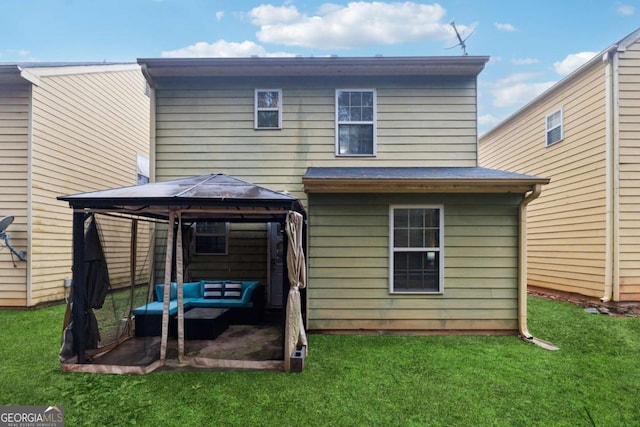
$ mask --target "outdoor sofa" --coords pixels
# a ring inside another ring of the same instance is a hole
[[[264,307],[264,288],[256,281],[220,280],[203,280],[195,282],[188,282],[183,284],[183,300],[185,312],[196,307],[229,309],[228,317],[231,324],[254,324],[260,321]],[[161,335],[162,327],[164,284],[157,284],[154,288],[154,301],[134,309],[136,336],[154,336]],[[175,335],[177,324],[176,316],[178,312],[177,289],[177,283],[172,282],[170,286],[169,315],[169,333]]]

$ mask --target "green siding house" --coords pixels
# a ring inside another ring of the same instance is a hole
[[[488,57],[461,56],[453,57],[142,59],[138,61],[152,90],[151,180],[166,181],[190,176],[221,173],[299,198],[307,212],[307,281],[305,315],[307,330],[346,333],[519,333],[530,340],[526,325],[526,232],[526,205],[538,196],[547,179],[477,167],[477,77]],[[276,224],[202,224],[194,228],[196,247],[189,256],[188,265],[193,278],[251,278],[266,284],[265,305],[277,311],[284,303],[278,245],[281,234]]]

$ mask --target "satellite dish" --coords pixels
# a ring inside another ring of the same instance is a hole
[[[0,220],[0,233],[4,233],[8,226],[14,221],[14,217],[12,216],[6,216],[1,219]]]
[[[5,216],[0,219],[0,239],[4,240],[4,244],[9,250],[11,254],[12,262],[14,267],[18,267],[17,266],[14,259],[14,254],[20,261],[24,261],[26,255],[25,251],[16,251],[11,245],[9,241],[11,236],[5,230],[11,225],[14,220],[14,216]],[[0,250],[2,247],[0,245]]]

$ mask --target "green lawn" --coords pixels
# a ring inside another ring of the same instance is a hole
[[[302,375],[273,372],[159,372],[144,376],[122,376],[60,373],[57,355],[64,307],[55,307],[31,311],[0,311],[0,405],[64,405],[66,425],[115,426],[133,425],[164,426],[451,426],[640,426],[640,318],[617,318],[585,313],[581,307],[531,297],[529,301],[529,327],[535,335],[560,347],[560,351],[552,352],[527,344],[512,336],[487,337],[435,336],[426,337],[310,335],[310,352]]]

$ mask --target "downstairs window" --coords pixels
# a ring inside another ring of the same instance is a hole
[[[390,279],[390,293],[443,293],[443,262],[444,258],[443,243],[443,206],[414,205],[410,206],[390,206]]]

